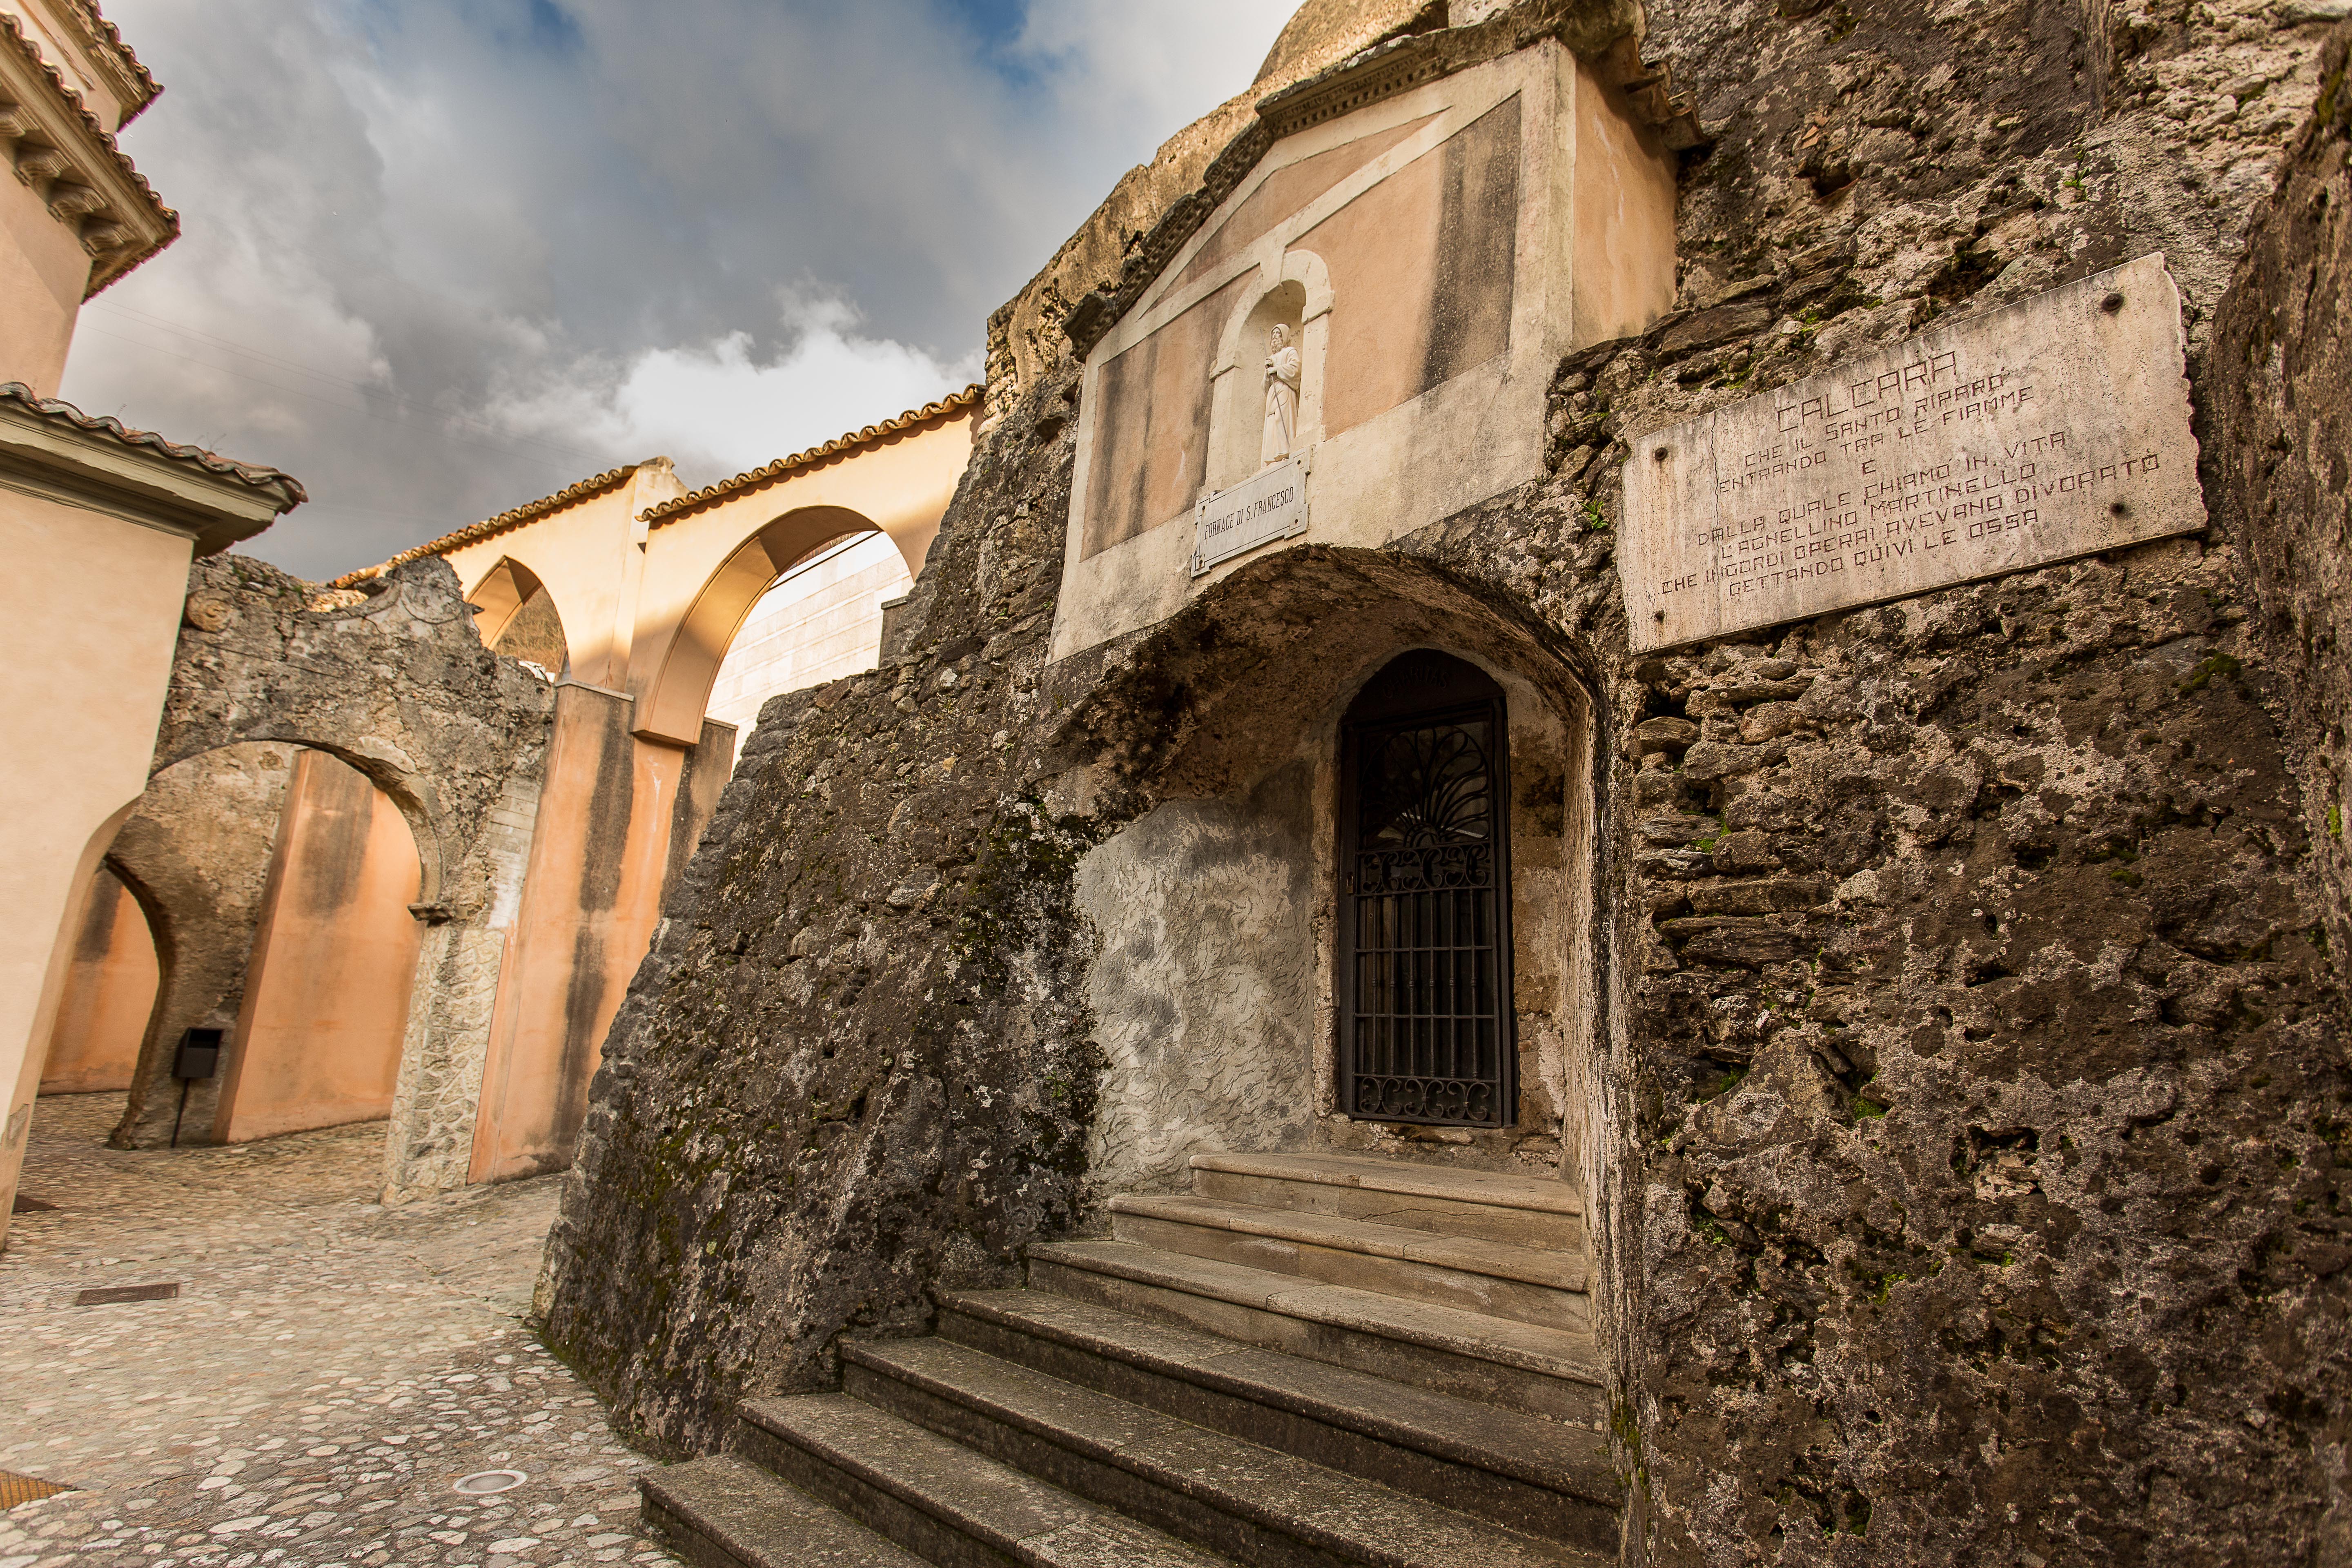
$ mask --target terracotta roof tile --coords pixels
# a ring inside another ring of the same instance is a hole
[[[640,463],[622,466],[581,480],[559,491],[465,527],[401,552],[381,563],[354,571],[334,579],[327,585],[335,588],[349,587],[382,575],[407,563],[433,555],[442,555],[501,534],[621,486],[646,465],[667,460],[657,457]]]
[[[89,30],[100,42],[116,55],[137,88],[137,97],[123,118],[121,123],[126,126],[150,106],[163,89],[114,25],[103,14],[96,0],[68,0],[68,7],[83,15]]]
[[[126,259],[104,258],[93,269],[91,285],[85,290],[85,300],[95,295],[130,273],[175,240],[181,233],[180,215],[167,205],[86,105],[81,97],[47,60],[13,15],[0,10],[0,29],[26,58],[45,73],[67,103],[79,115],[89,132],[114,161],[120,172],[145,199],[165,231],[159,239]]]
[[[978,406],[983,389],[976,383],[940,400],[907,412],[892,419],[830,440],[822,446],[774,460],[763,466],[649,509],[641,515],[654,527],[741,493],[772,484],[832,458],[846,455],[894,436],[954,416]]]
[[[844,456],[897,435],[961,414],[979,405],[982,389],[975,384],[943,399],[713,485],[648,509],[641,516],[653,526],[728,498],[774,482],[831,458]],[[611,489],[625,481],[646,464],[631,464],[593,476],[560,491],[405,551],[377,565],[360,569],[332,580],[329,586],[342,589],[376,577],[413,560],[446,553],[487,540]]]
[[[285,502],[281,511],[303,503],[308,498],[303,486],[290,476],[274,468],[234,461],[195,446],[172,442],[153,433],[131,428],[112,416],[92,417],[62,400],[37,397],[24,383],[0,383],[0,405],[22,408],[47,422],[87,433],[105,436],[123,446],[156,452],[175,461],[193,464],[215,475],[232,479],[257,489],[276,489]]]

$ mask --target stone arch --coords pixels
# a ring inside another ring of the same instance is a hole
[[[1610,1042],[1604,903],[1602,710],[1591,653],[1495,591],[1420,559],[1310,545],[1252,563],[1136,640],[1062,729],[1074,788],[1123,826],[1088,853],[1078,872],[1079,899],[1105,943],[1088,984],[1108,1057],[1090,1177],[1105,1190],[1179,1186],[1192,1148],[1377,1150],[1494,1169],[1545,1170],[1591,1185],[1606,1147],[1602,1061]],[[1354,695],[1397,655],[1421,647],[1450,653],[1494,677],[1509,698],[1520,1115],[1512,1130],[1439,1142],[1350,1120],[1335,1102],[1338,731]]]
[[[639,735],[673,736],[698,734],[718,671],[746,617],[771,586],[792,567],[832,542],[853,534],[880,531],[877,524],[860,512],[838,506],[814,506],[789,510],[766,523],[736,545],[701,586],[671,633],[647,684],[640,690],[635,727]],[[920,574],[921,561],[908,561],[909,574]]]
[[[190,592],[219,613],[183,631],[159,732],[155,769],[236,742],[264,741],[328,752],[384,791],[406,818],[420,864],[419,896],[411,911],[423,925],[387,1154],[386,1193],[394,1196],[464,1184],[505,938],[516,917],[544,765],[554,692],[547,680],[484,647],[454,571],[440,558],[420,558],[367,584],[358,603],[341,602],[248,557],[222,556],[196,563]]]

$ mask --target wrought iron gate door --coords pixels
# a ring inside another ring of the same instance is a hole
[[[1500,1128],[1516,1121],[1516,1055],[1509,963],[1507,735],[1502,692],[1479,670],[1444,655],[1409,654],[1383,670],[1351,710],[1342,743],[1343,989],[1340,1090],[1348,1112],[1360,1119]],[[1398,714],[1399,699],[1454,697],[1444,706]]]

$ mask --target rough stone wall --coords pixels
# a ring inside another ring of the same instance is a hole
[[[278,744],[244,743],[190,758],[159,773],[110,845],[106,863],[140,900],[155,940],[160,989],[134,1070],[125,1113],[110,1141],[118,1147],[154,1147],[168,1142],[212,1142],[217,1099],[230,1059],[225,1049],[219,1075],[190,1085],[184,1106],[173,1074],[178,1039],[188,1026],[218,1027],[233,1038],[296,749]]]
[[[1635,875],[1619,902],[1633,1124],[1623,1129],[1603,1258],[1625,1399],[1622,1432],[1652,1552],[1671,1561],[2311,1561],[2331,1514],[2341,1352],[2277,1305],[2333,1264],[2334,1239],[2308,1235],[2342,1084],[2337,997],[2263,639],[2250,634],[2246,558],[2219,515],[2212,535],[1938,594],[1634,666],[1617,685],[1633,750],[1674,760],[1632,779],[1623,834]],[[2183,289],[2200,396],[2203,348],[2251,208],[2315,90],[2314,16],[2254,5],[2115,14],[2103,39],[2071,7],[1990,5],[1935,12],[1832,4],[1792,23],[1748,6],[1675,5],[1651,41],[1681,66],[1718,142],[1684,184],[1685,314],[1565,367],[1555,439],[1607,518],[1627,438],[1954,311],[1973,310],[2160,246]]]
[[[426,923],[394,1105],[385,1186],[391,1197],[464,1184],[506,931],[515,918],[543,766],[553,691],[546,680],[483,648],[454,571],[436,557],[412,562],[350,594],[325,594],[257,560],[226,554],[196,563],[157,746],[156,769],[227,744],[264,740],[325,750],[367,775],[407,816],[424,869],[419,915]]]
[[[1307,722],[1292,675],[1343,650],[1434,641],[1492,658],[1598,713],[1601,1016],[1577,1144],[1594,1220],[1634,1556],[1673,1563],[2311,1562],[2342,1552],[2344,1367],[2332,1164],[2347,1094],[2338,995],[2286,673],[2305,659],[2258,618],[2247,535],[2217,497],[2210,532],[1644,659],[1628,658],[1612,558],[1620,460],[1646,430],[1834,363],[1843,354],[2162,247],[2187,298],[2198,397],[2219,395],[2205,348],[2252,210],[2317,87],[2319,15],[2247,0],[2153,11],[2015,0],[1931,9],[1878,0],[1686,0],[1654,9],[1647,49],[1696,93],[1715,142],[1684,169],[1682,307],[1639,340],[1595,347],[1560,367],[1549,478],[1378,552],[1275,551],[1151,632],[1041,668],[1066,516],[1073,376],[1048,365],[997,410],[880,672],[771,705],[610,1040],[541,1294],[551,1336],[638,1423],[680,1445],[714,1442],[737,1393],[824,1384],[834,1336],[918,1331],[933,1285],[1012,1279],[1022,1242],[1081,1226],[1099,1026],[1080,981],[1098,934],[1073,914],[1070,868],[1083,849],[1166,799],[1213,799],[1247,784],[1241,732]]]
[[[1094,836],[1087,823],[1048,815],[1024,759],[1044,725],[1037,681],[1069,499],[1068,376],[1024,398],[968,474],[902,621],[901,648],[876,671],[768,703],[607,1038],[540,1299],[551,1340],[648,1433],[681,1447],[715,1445],[740,1394],[828,1385],[835,1335],[907,1333],[925,1325],[930,1287],[1013,1283],[1022,1245],[1074,1226],[1099,1067],[1080,984],[1094,938],[1072,914],[1074,868]]]
[[[2254,573],[2258,611],[2274,646],[2291,710],[2304,715],[2309,727],[2293,735],[2292,756],[2306,794],[2306,821],[2326,828],[2317,842],[2329,891],[2326,910],[2336,952],[2352,952],[2352,862],[2344,836],[2346,812],[2352,807],[2352,762],[2346,732],[2352,721],[2352,40],[2339,28],[2320,64],[2320,100],[2268,205],[2258,213],[2246,258],[2214,329],[2210,414],[2216,508],[2244,541]]]

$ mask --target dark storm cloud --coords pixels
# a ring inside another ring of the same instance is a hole
[[[86,310],[65,392],[88,408],[299,474],[318,500],[256,543],[257,552],[306,575],[331,575],[621,461],[668,451],[698,483],[894,413],[975,376],[985,315],[1031,275],[1119,175],[1172,131],[1245,84],[1289,7],[1241,0],[1137,6],[1131,0],[861,0],[851,5],[724,0],[111,0],[108,11],[168,89],[125,145],[186,221],[185,238]]]

